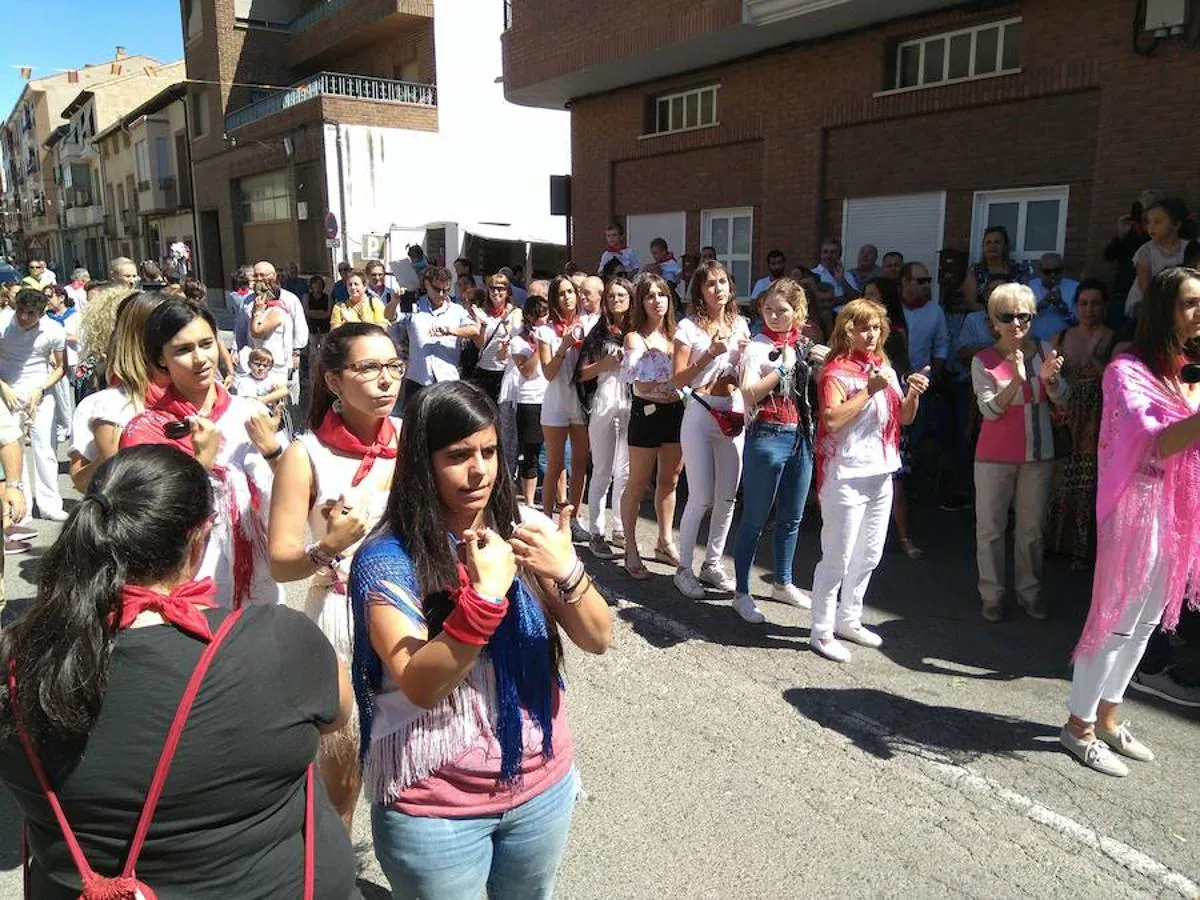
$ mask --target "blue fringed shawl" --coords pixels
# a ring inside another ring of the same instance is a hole
[[[542,731],[542,753],[548,760],[552,755],[552,707],[556,674],[551,670],[548,625],[543,608],[518,576],[508,594],[509,608],[485,650],[494,674],[496,717],[493,726],[501,751],[501,784],[516,784],[524,756],[522,711],[523,707]],[[405,542],[393,534],[381,534],[369,540],[357,552],[352,563],[349,587],[349,601],[354,624],[352,678],[359,715],[360,739],[360,760],[367,760],[376,708],[375,698],[383,683],[383,664],[370,645],[368,626],[369,595],[388,596],[380,587],[383,582],[391,582],[404,588],[417,602],[422,596]],[[476,665],[487,664],[482,657]]]

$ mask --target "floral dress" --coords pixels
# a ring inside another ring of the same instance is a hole
[[[1056,462],[1053,491],[1048,512],[1047,543],[1052,552],[1071,557],[1072,569],[1085,569],[1090,565],[1095,553],[1096,533],[1097,448],[1102,408],[1102,379],[1105,366],[1111,353],[1113,342],[1111,335],[1099,341],[1084,364],[1065,356],[1062,373],[1072,388],[1064,406],[1056,406],[1053,413],[1055,426],[1066,426],[1071,438],[1070,452]]]

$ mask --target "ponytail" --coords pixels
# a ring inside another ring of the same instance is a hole
[[[47,767],[78,759],[103,705],[116,631],[111,623],[121,614],[121,590],[126,583],[151,584],[176,576],[187,562],[192,537],[213,513],[213,497],[207,473],[195,459],[170,446],[149,445],[126,449],[99,467],[89,492],[72,513],[39,567],[36,596],[26,614],[0,635],[0,665],[16,665],[22,726]],[[9,702],[0,704],[0,741],[15,738],[15,723]],[[0,695],[8,697],[6,677]]]

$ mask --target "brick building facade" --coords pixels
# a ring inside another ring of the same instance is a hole
[[[193,85],[190,101],[193,164],[200,232],[200,272],[212,287],[225,283],[237,265],[263,258],[282,264],[296,261],[304,272],[327,272],[330,268],[323,214],[337,205],[330,195],[328,172],[338,166],[326,137],[326,123],[434,131],[438,128],[433,37],[433,4],[428,0],[355,0],[331,4],[315,0],[181,0],[187,74]]]
[[[992,221],[1008,224],[1019,254],[1062,251],[1072,273],[1109,275],[1102,249],[1142,188],[1152,187],[1182,196],[1193,207],[1200,205],[1200,170],[1190,136],[1190,113],[1200,100],[1200,49],[1195,48],[1200,2],[1190,0],[1191,20],[1177,37],[1131,26],[1138,4],[1129,0],[1026,0],[1016,3],[846,0],[836,4],[788,0],[659,0],[654,4],[584,0],[514,0],[510,28],[504,36],[506,93],[515,102],[571,109],[573,150],[572,208],[575,257],[586,265],[601,254],[605,222],[626,218],[635,250],[656,230],[668,232],[676,250],[712,243],[743,272],[763,274],[767,250],[779,246],[793,263],[815,263],[823,235],[843,235],[850,265],[858,243],[868,240],[927,258],[946,245],[978,253],[982,227]],[[606,21],[622,24],[599,35],[595,28]]]

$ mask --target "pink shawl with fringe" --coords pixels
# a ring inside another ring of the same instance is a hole
[[[1164,429],[1195,414],[1185,399],[1154,376],[1140,359],[1124,353],[1109,364],[1103,377],[1103,410],[1098,447],[1097,554],[1090,611],[1072,659],[1096,653],[1119,622],[1129,602],[1140,599],[1149,588],[1157,560],[1165,560],[1167,602],[1161,624],[1166,631],[1175,629],[1185,598],[1193,609],[1200,607],[1200,445],[1193,444],[1181,452],[1164,459],[1156,454],[1157,441]]]

